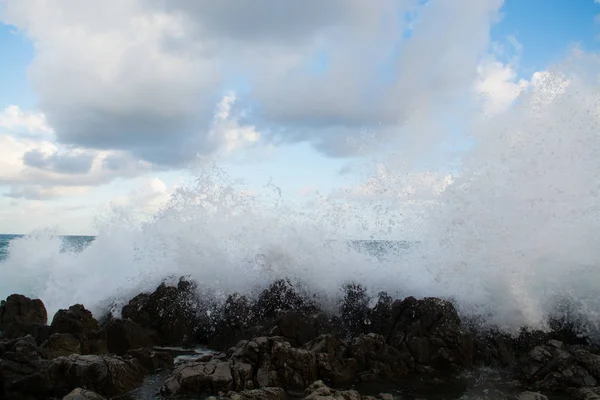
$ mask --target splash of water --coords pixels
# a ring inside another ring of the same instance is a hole
[[[97,239],[82,252],[59,252],[60,244],[54,236],[25,237],[11,243],[9,259],[0,268],[0,298],[16,291],[45,300],[50,313],[79,301],[98,314],[111,302],[124,302],[141,291],[151,290],[166,277],[186,275],[223,295],[235,292],[249,292],[284,276],[301,281],[324,299],[336,297],[342,284],[352,280],[365,284],[372,293],[385,290],[394,295],[440,296],[454,299],[462,312],[487,315],[487,322],[509,329],[521,326],[542,327],[559,301],[566,301],[587,321],[597,320],[600,309],[600,249],[599,196],[597,179],[600,168],[600,93],[596,77],[585,73],[598,63],[597,59],[581,58],[554,71],[535,76],[529,90],[510,111],[472,125],[476,146],[464,157],[461,175],[445,181],[434,202],[416,202],[422,217],[419,245],[380,259],[347,245],[348,229],[375,221],[376,232],[403,232],[397,198],[390,202],[389,192],[407,192],[404,179],[390,179],[390,173],[374,178],[380,186],[371,202],[355,203],[341,194],[309,211],[248,193],[216,167],[202,170],[195,182],[178,190],[168,205],[149,222],[140,226],[124,223],[128,216],[118,215],[102,224]]]

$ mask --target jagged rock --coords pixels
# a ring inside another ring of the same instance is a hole
[[[290,343],[296,346],[301,346],[313,340],[323,334],[327,334],[336,330],[332,326],[329,318],[325,315],[321,313],[313,314],[307,314],[295,311],[286,313],[277,320],[274,327],[270,332],[271,336],[280,336],[290,340]]]
[[[201,306],[200,302],[195,292],[195,286],[189,282],[181,279],[178,286],[168,286],[163,283],[151,294],[141,294],[132,299],[122,310],[122,319],[129,319],[144,327],[156,331],[161,345],[172,345],[179,346],[193,343],[197,329],[200,324],[199,313]]]
[[[12,294],[7,299],[0,302],[0,333],[3,339],[14,339],[31,335],[35,338],[38,344],[46,340],[49,335],[49,329],[47,326],[47,311],[42,301],[38,299],[31,299],[22,295],[16,294]]]
[[[288,280],[277,280],[260,294],[257,302],[254,307],[254,313],[259,321],[263,321],[275,319],[285,312],[296,311],[306,314],[312,314],[318,312],[318,308],[314,302],[310,300],[297,288]]]
[[[376,333],[381,335],[386,338],[388,337],[392,330],[394,321],[392,311],[393,298],[384,292],[380,292],[378,298],[378,300],[370,315],[370,325],[368,331],[370,333]]]
[[[59,310],[55,315],[51,324],[51,329],[52,333],[59,333],[70,334],[78,340],[81,344],[81,352],[84,354],[99,354],[106,353],[106,342],[101,336],[99,323],[83,305],[78,304],[72,306],[67,310],[63,309]]]
[[[142,367],[151,372],[156,370],[169,368],[173,366],[174,362],[174,357],[169,353],[165,352],[155,351],[145,348],[142,349],[130,350],[127,354],[138,361]]]
[[[76,388],[70,393],[64,396],[62,400],[106,400],[104,397],[92,391],[80,388]]]
[[[81,343],[73,335],[69,334],[55,333],[45,342],[41,345],[41,351],[45,358],[52,359],[62,356],[67,356],[73,354],[81,354]]]
[[[569,393],[572,396],[573,400],[600,400],[600,387],[595,387],[591,388],[582,388],[570,390]]]
[[[36,340],[31,336],[13,340],[0,342],[0,376],[2,376],[4,396],[7,398],[26,398],[37,395],[43,395],[45,388],[44,370],[45,366],[45,362],[37,348]]]
[[[332,389],[325,385],[324,381],[316,381],[306,389],[304,395],[305,395],[304,400],[378,400],[392,400],[394,396],[387,394],[380,394],[377,399],[370,396],[362,396],[357,390],[351,390],[341,391]]]
[[[341,317],[347,331],[350,336],[354,337],[367,332],[370,324],[371,312],[369,306],[370,298],[367,296],[365,288],[359,284],[349,284],[344,287],[345,295],[340,305]]]
[[[349,358],[348,351],[348,345],[344,342],[332,335],[322,335],[304,346],[304,348],[316,354],[318,365],[319,377],[337,385],[349,382],[355,378],[359,370],[357,360],[353,358]]]
[[[524,379],[529,383],[537,387],[553,390],[563,390],[570,387],[595,387],[600,377],[600,356],[590,352],[590,349],[583,346],[569,346],[555,340],[551,340],[545,345],[536,347],[525,357],[521,361],[521,372]]]
[[[548,397],[537,392],[523,392],[515,396],[515,400],[548,400]]]
[[[46,325],[48,318],[46,309],[42,301],[38,299],[31,299],[19,294],[11,294],[7,299],[0,302],[0,330],[4,330],[10,324],[17,322],[29,324]]]
[[[165,395],[191,395],[216,394],[222,391],[227,392],[234,389],[233,383],[233,379],[229,362],[225,362],[218,360],[212,360],[207,362],[199,362],[187,363],[175,369],[171,377],[166,381],[161,389],[161,393]]]
[[[30,335],[34,337],[39,345],[40,344],[47,340],[51,333],[51,328],[46,325],[35,324],[22,322],[13,322],[15,323],[8,324],[1,334],[2,339],[15,339],[23,337]]]
[[[359,379],[362,381],[371,381],[383,378],[390,380],[397,379],[406,375],[414,368],[413,360],[410,354],[406,351],[402,351],[387,344],[383,336],[375,334],[367,334],[354,339],[350,344],[348,353],[349,357],[356,360],[359,372]]]
[[[226,398],[233,400],[286,400],[286,395],[285,391],[281,388],[273,387],[266,387],[268,388],[263,388],[251,390],[246,390],[239,392],[230,392],[226,394]]]
[[[408,349],[416,364],[442,369],[456,369],[469,366],[473,364],[474,342],[470,336],[461,329],[461,321],[453,305],[446,301],[435,298],[426,298],[419,301],[413,297],[409,297],[401,301],[394,302],[392,308],[394,324],[387,341],[389,345],[401,350]]]
[[[51,383],[53,392],[57,395],[62,396],[80,386],[106,396],[117,396],[128,392],[139,386],[144,380],[145,370],[137,361],[130,358],[122,358],[117,356],[101,355],[73,355],[66,357],[59,357],[53,360],[48,367],[48,378]]]
[[[106,337],[107,348],[109,352],[119,355],[125,355],[129,350],[144,348],[151,348],[158,344],[159,340],[156,333],[147,329],[132,321],[119,319],[112,319],[105,324],[104,329]]]

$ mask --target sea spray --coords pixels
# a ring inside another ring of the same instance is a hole
[[[572,59],[551,71],[535,74],[527,90],[510,110],[485,120],[475,119],[466,125],[475,144],[463,158],[460,173],[444,181],[425,199],[417,197],[404,179],[395,179],[392,165],[370,180],[369,201],[356,201],[355,192],[338,191],[332,198],[320,198],[304,208],[282,200],[254,194],[215,166],[201,169],[196,180],[176,191],[168,205],[146,224],[129,224],[127,215],[118,214],[101,224],[96,240],[81,252],[59,252],[59,243],[51,237],[28,237],[12,242],[7,261],[0,267],[0,298],[17,291],[44,300],[50,313],[74,303],[83,303],[98,315],[110,304],[122,304],[139,292],[153,290],[166,276],[188,276],[204,288],[210,288],[223,299],[235,292],[252,294],[277,279],[286,278],[303,284],[325,302],[339,297],[342,286],[359,281],[373,297],[382,290],[395,297],[412,296],[438,296],[453,299],[463,315],[479,315],[485,323],[510,331],[522,326],[544,328],[559,305],[569,304],[570,316],[590,325],[597,320],[600,309],[600,246],[598,172],[600,168],[600,93],[593,69],[598,70],[596,58],[576,53]],[[376,257],[346,242],[366,225],[366,238],[383,233],[403,241],[408,230],[404,213],[415,208],[419,212],[418,243],[386,257]]]

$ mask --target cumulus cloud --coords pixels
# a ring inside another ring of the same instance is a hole
[[[54,132],[47,122],[44,114],[25,111],[14,105],[10,105],[0,112],[0,130],[10,131],[12,133],[24,136],[32,136],[36,137],[43,136],[51,136]]]
[[[202,154],[214,154],[251,131],[234,130],[228,141],[214,139],[213,110],[224,90],[246,89],[235,100],[254,110],[240,122],[264,133],[260,140],[286,142],[309,141],[329,155],[347,155],[360,151],[360,137],[366,129],[384,136],[398,132],[392,128],[411,116],[416,108],[424,113],[451,102],[461,89],[467,90],[477,75],[477,63],[487,48],[490,27],[503,0],[441,0],[425,3],[415,0],[328,0],[300,2],[273,0],[212,1],[172,0],[110,0],[95,3],[66,0],[21,0],[5,3],[0,19],[19,28],[35,42],[36,54],[29,72],[43,112],[61,144],[104,151],[118,150],[151,163],[168,167],[180,166]],[[408,22],[403,16],[414,15]]]
[[[73,151],[60,153],[46,154],[42,151],[38,149],[34,149],[26,152],[23,156],[24,165],[31,167],[43,169],[60,173],[77,174],[86,173],[90,171],[96,155],[90,152],[84,151]]]
[[[482,98],[484,111],[488,115],[495,115],[507,110],[524,90],[529,86],[529,82],[524,79],[517,79],[517,74],[515,70],[511,65],[502,63],[492,58],[488,58],[481,63],[478,68],[478,76],[475,85],[475,91]]]

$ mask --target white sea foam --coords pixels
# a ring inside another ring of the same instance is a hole
[[[96,240],[81,253],[60,252],[60,242],[49,234],[12,241],[8,260],[0,267],[0,298],[16,292],[44,299],[50,313],[74,303],[83,303],[98,315],[110,301],[125,301],[138,292],[153,289],[164,277],[186,275],[224,295],[235,291],[248,292],[281,276],[299,279],[325,298],[336,297],[342,283],[355,280],[367,286],[372,293],[383,289],[395,295],[440,296],[454,299],[462,312],[489,315],[489,322],[509,328],[527,325],[541,328],[558,301],[566,301],[585,319],[597,322],[600,309],[600,225],[598,179],[600,175],[600,92],[597,79],[598,61],[592,56],[576,55],[574,59],[550,72],[536,75],[527,92],[510,111],[470,125],[476,145],[462,160],[461,175],[445,181],[434,202],[420,208],[419,245],[381,261],[346,245],[347,227],[382,210],[381,204],[387,204],[377,229],[402,235],[407,219],[390,209],[389,193],[405,191],[403,179],[391,179],[393,168],[388,168],[385,176],[374,177],[379,189],[371,193],[372,202],[356,203],[340,194],[311,211],[269,203],[269,199],[252,197],[216,168],[203,169],[195,182],[177,191],[170,204],[149,223],[139,227],[125,222],[128,218],[118,215],[103,225]],[[376,194],[385,193],[379,203]]]

